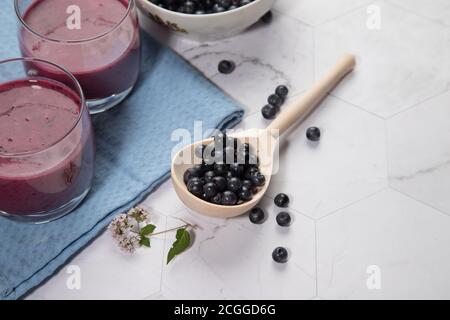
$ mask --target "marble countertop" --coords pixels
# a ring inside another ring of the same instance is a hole
[[[199,225],[193,247],[169,265],[165,265],[165,257],[172,242],[172,234],[154,237],[151,249],[142,249],[132,256],[123,255],[105,232],[48,281],[29,295],[29,299],[369,299],[450,299],[450,96],[450,2],[446,0],[390,0],[380,1],[358,0],[277,0],[271,24],[259,23],[241,35],[221,41],[201,44],[158,32],[162,40],[201,71],[208,78],[242,104],[247,114],[239,128],[262,127],[268,125],[259,112],[265,100],[278,84],[288,84],[293,99],[305,90],[330,67],[341,53],[356,53],[358,65],[354,72],[332,92],[312,115],[284,138],[281,148],[281,165],[262,204],[270,216],[263,225],[251,225],[247,216],[226,220],[208,218],[189,211],[177,198],[170,182],[166,182],[142,204],[152,213],[152,221],[161,228],[177,227],[180,218]],[[288,193],[292,201],[289,210],[295,220],[286,231],[276,225],[275,216],[280,210],[273,205],[273,197],[280,192]],[[276,246],[286,246],[290,252],[290,261],[283,266],[272,262],[271,253]],[[305,139],[306,128],[313,125],[321,128],[323,136],[319,144],[313,145]],[[237,68],[231,75],[217,73],[217,63],[224,58],[235,61]],[[73,270],[80,270],[81,288],[68,286]],[[144,28],[154,33],[157,28],[143,20]]]

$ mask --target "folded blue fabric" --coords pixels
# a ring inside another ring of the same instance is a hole
[[[96,173],[92,190],[80,207],[69,215],[56,221],[42,225],[30,225],[13,222],[4,218],[0,218],[0,299],[18,299],[51,275],[72,256],[103,230],[113,217],[118,213],[133,207],[169,176],[171,155],[171,150],[177,142],[171,141],[171,132],[178,128],[186,128],[192,132],[196,120],[203,121],[203,127],[224,129],[235,125],[243,117],[243,111],[232,101],[188,64],[170,50],[161,46],[148,36],[143,34],[143,58],[139,83],[130,97],[119,106],[103,114],[94,117],[97,151]],[[0,0],[0,20],[2,24],[0,31],[0,60],[18,56],[15,17],[11,0]]]

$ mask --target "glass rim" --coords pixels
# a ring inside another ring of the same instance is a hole
[[[78,94],[80,98],[80,112],[76,120],[73,125],[70,129],[54,142],[50,145],[42,149],[34,151],[30,151],[15,153],[10,153],[0,152],[0,157],[5,158],[14,158],[32,156],[46,151],[57,145],[73,132],[78,125],[87,109],[86,101],[84,96],[83,91],[81,86],[75,77],[68,70],[63,67],[49,61],[37,58],[20,57],[18,58],[13,58],[4,60],[0,60],[0,66],[4,64],[21,61],[24,62],[36,62],[45,64],[49,65],[58,69],[68,76],[74,83]]]
[[[59,43],[77,44],[84,43],[92,41],[97,40],[111,33],[117,29],[125,20],[130,14],[131,10],[134,6],[135,0],[128,0],[128,6],[126,11],[124,15],[117,24],[116,24],[110,29],[96,36],[84,39],[74,40],[69,40],[57,39],[46,36],[34,30],[23,18],[19,8],[19,3],[18,5],[19,0],[14,0],[14,4],[15,10],[16,15],[23,27],[24,27],[29,31],[35,35],[41,38],[52,42]],[[116,1],[122,1],[118,0]]]

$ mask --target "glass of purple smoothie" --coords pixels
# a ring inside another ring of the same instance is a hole
[[[44,223],[60,217],[72,211],[86,196],[91,186],[94,172],[94,141],[90,115],[85,103],[85,99],[81,87],[73,75],[55,64],[34,58],[19,58],[0,61],[0,214],[14,220],[33,223]],[[51,74],[57,74],[58,78],[50,78]]]
[[[105,111],[121,102],[132,90],[138,78],[140,63],[140,36],[136,5],[134,0],[15,0],[15,10],[20,22],[18,35],[22,56],[38,58],[53,62],[65,68],[75,76],[81,85],[86,98],[88,108],[92,114]],[[41,70],[41,73],[47,73],[52,78],[59,78],[60,73],[51,74],[50,70]]]

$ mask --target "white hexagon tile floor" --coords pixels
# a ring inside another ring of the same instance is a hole
[[[235,38],[202,44],[171,36],[143,20],[146,30],[159,33],[159,38],[188,60],[216,84],[242,104],[248,114],[238,128],[265,127],[270,123],[262,119],[259,110],[277,84],[286,83],[291,87],[291,99],[305,90],[328,69],[343,51],[357,54],[358,66],[307,120],[297,126],[284,137],[280,153],[280,169],[261,205],[268,213],[268,220],[262,225],[252,225],[246,216],[224,220],[205,217],[190,211],[176,197],[170,182],[166,182],[144,202],[160,228],[179,226],[182,219],[198,226],[192,247],[167,266],[165,259],[174,234],[154,238],[151,249],[142,249],[133,257],[122,255],[114,246],[107,233],[101,235],[68,264],[81,267],[83,278],[82,290],[67,290],[67,266],[30,295],[29,299],[69,298],[182,299],[335,299],[450,298],[450,196],[450,1],[390,0],[380,1],[358,0],[280,0],[275,4],[273,22],[267,25],[260,23]],[[290,212],[294,219],[292,226],[284,230],[276,225],[275,216],[280,210],[275,208],[272,199],[279,191],[291,195]],[[278,245],[287,246],[291,260],[285,265],[276,265],[271,258],[271,251]],[[233,59],[238,66],[232,75],[217,74],[217,64],[222,59]],[[320,143],[310,143],[305,137],[306,128],[313,125],[320,126],[323,135]],[[377,270],[381,287],[373,289],[368,283],[372,276],[370,266]],[[371,29],[365,24],[379,12],[380,29]]]

